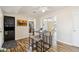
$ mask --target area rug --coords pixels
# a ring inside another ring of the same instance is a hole
[[[16,40],[10,40],[12,41],[8,41],[4,42],[2,48],[13,48],[17,47],[17,43]]]

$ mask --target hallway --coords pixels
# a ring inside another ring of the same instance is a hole
[[[31,45],[27,43],[29,43],[29,39],[24,39],[30,37],[37,42],[35,42],[36,45],[33,44],[30,46],[34,47],[32,46],[38,47],[40,43],[41,45],[41,47],[44,47],[42,48],[41,49],[42,53],[45,50],[47,53],[47,51],[52,52],[56,51],[59,52],[75,52],[79,51],[79,7],[77,6],[67,6],[69,7],[65,6],[0,6],[0,49],[8,48],[13,47],[10,49],[6,49],[9,51],[23,52],[27,52],[29,49],[29,45]],[[45,48],[46,49],[42,49],[44,48]],[[16,45],[17,43],[17,47]],[[46,46],[47,45],[49,46]],[[55,46],[57,47],[54,47]],[[15,47],[17,48],[14,48]]]

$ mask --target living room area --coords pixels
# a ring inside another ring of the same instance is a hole
[[[78,21],[79,15],[79,7],[75,7],[59,6],[0,6],[0,51],[5,52],[78,52],[79,50],[79,42],[78,37],[79,31],[78,33],[79,24],[78,26],[79,19]]]

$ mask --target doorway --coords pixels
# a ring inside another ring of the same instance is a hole
[[[31,34],[34,35],[34,22],[33,21],[29,21],[29,33],[33,33]]]
[[[15,17],[8,16],[4,16],[4,42],[7,41],[15,40]]]

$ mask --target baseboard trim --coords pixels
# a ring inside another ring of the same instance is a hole
[[[24,37],[26,38],[19,38],[15,40],[27,39],[29,37]]]
[[[28,38],[30,36],[27,36],[23,37],[17,37],[19,38],[15,37],[15,40],[20,40],[21,39]]]
[[[75,47],[79,47],[79,46],[69,43],[62,41],[58,40],[58,42],[63,43],[67,45],[74,46]]]

